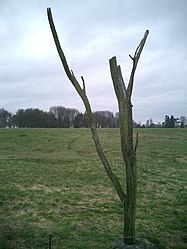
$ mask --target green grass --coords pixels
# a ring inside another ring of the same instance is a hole
[[[52,234],[52,249],[79,249],[109,248],[115,240],[120,237],[123,229],[122,209],[116,193],[106,175],[97,155],[88,129],[0,129],[0,249],[48,249],[49,235]],[[185,211],[187,204],[186,194],[187,140],[187,129],[139,129],[138,168],[137,226],[136,224],[137,237],[149,237],[158,243],[162,248],[171,249],[179,249],[186,248],[186,225],[187,219]],[[118,129],[100,129],[99,131],[102,143],[107,156],[115,172],[124,184],[123,164],[121,159]]]

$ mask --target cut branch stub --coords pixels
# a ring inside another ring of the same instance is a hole
[[[112,57],[109,61],[110,65],[111,76],[112,78],[113,84],[118,101],[119,115],[120,128],[121,142],[121,148],[124,161],[127,162],[127,157],[131,152],[130,153],[132,146],[132,123],[131,125],[132,119],[132,108],[130,96],[129,97],[128,92],[126,89],[124,81],[122,75],[120,66],[117,66],[117,62],[116,57]]]

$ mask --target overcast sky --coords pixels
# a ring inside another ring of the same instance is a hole
[[[70,67],[79,80],[82,74],[86,82],[87,93],[94,111],[99,110],[109,110],[115,113],[118,109],[111,79],[108,60],[115,54],[122,68],[124,79],[127,84],[132,64],[129,54],[133,54],[145,32],[148,28],[150,33],[140,59],[136,73],[133,95],[133,105],[134,119],[145,123],[147,119],[152,118],[154,122],[162,122],[166,114],[178,117],[183,115],[187,116],[187,0],[181,0],[55,0],[0,0],[1,11],[0,16],[0,107],[14,113],[21,108],[37,108],[48,111],[49,107],[59,105],[84,111],[84,107],[79,97],[66,77],[56,50],[49,26],[46,13],[47,7],[51,7],[59,37]]]

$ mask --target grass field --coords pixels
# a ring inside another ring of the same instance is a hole
[[[110,182],[107,177],[95,151],[89,129],[0,129],[0,249],[47,249],[49,242],[49,236],[52,235],[52,249],[101,249],[111,248],[113,242],[121,236],[123,224],[121,204]],[[187,217],[185,211],[187,207],[186,185],[187,181],[187,129],[139,129],[138,166],[138,189],[137,212],[137,237],[149,237],[159,244],[161,248],[172,249],[179,249],[186,248],[186,227]],[[106,155],[115,171],[123,183],[125,178],[121,159],[118,129],[100,129],[99,132]]]

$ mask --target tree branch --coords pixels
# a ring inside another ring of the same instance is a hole
[[[137,132],[136,137],[134,149],[134,153],[136,153],[138,145],[138,134]]]
[[[55,27],[52,16],[51,9],[47,7],[47,13],[50,26],[54,40],[58,53],[67,76],[75,88],[82,100],[85,106],[88,118],[89,125],[92,133],[92,138],[93,138],[97,153],[105,169],[108,176],[112,182],[121,201],[123,203],[125,202],[126,198],[125,194],[119,181],[115,174],[114,174],[108,161],[105,156],[100,142],[95,123],[93,115],[91,108],[85,89],[85,84],[83,76],[81,76],[81,77],[83,84],[83,90],[81,87],[79,83],[73,73],[73,71],[70,71],[66,58],[60,44]]]
[[[129,57],[134,61],[134,59],[129,53]]]
[[[81,77],[83,84],[83,90],[86,95],[85,82],[83,76],[81,76]]]
[[[140,42],[140,43],[136,49],[134,55],[134,57],[133,57],[130,55],[129,54],[130,57],[133,61],[133,65],[130,77],[129,82],[127,89],[127,91],[130,98],[132,94],[133,85],[134,81],[134,77],[137,65],[142,51],[146,41],[147,37],[149,33],[149,29],[148,31],[147,29],[144,35],[144,36]]]
[[[69,79],[72,81],[72,75],[68,66],[66,59],[62,50],[60,44],[57,33],[55,27],[52,16],[51,9],[52,8],[47,8],[48,21],[49,21],[50,26],[54,39],[57,50],[63,64],[64,69]]]

